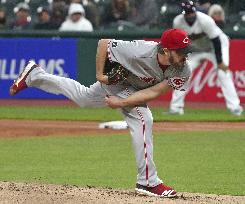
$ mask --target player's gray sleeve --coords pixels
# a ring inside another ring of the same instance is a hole
[[[111,40],[108,44],[108,57],[110,61],[118,62],[126,68],[128,68],[132,66],[133,62],[135,59],[148,57],[149,53],[148,52],[152,53],[152,49],[156,47],[157,43],[156,42],[140,40],[127,41],[119,40]],[[133,67],[135,67],[134,64]]]
[[[110,61],[118,62],[119,63],[125,67],[128,67],[128,64],[130,64],[132,58],[137,50],[137,42],[135,41],[131,41],[115,40],[111,40],[108,44],[108,57]]]

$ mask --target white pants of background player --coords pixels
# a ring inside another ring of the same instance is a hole
[[[57,76],[46,73],[44,70],[38,67],[33,70],[27,77],[26,82],[28,87],[35,87],[47,92],[55,94],[62,94],[77,104],[81,107],[102,107],[106,106],[104,100],[106,95],[113,95],[125,98],[131,93],[136,92],[131,86],[115,85],[107,86],[97,82],[90,86],[89,88],[82,85],[76,81],[71,79]],[[145,105],[142,106],[134,107],[124,107],[121,111],[129,127],[132,138],[133,147],[134,149],[138,172],[137,181],[140,185],[149,186],[153,187],[163,182],[158,178],[156,168],[153,159],[153,138],[152,134],[153,118],[150,109]],[[125,152],[126,155],[129,152]]]
[[[222,69],[217,69],[217,74],[218,80],[219,80],[226,104],[227,108],[233,113],[239,115],[240,115],[243,109],[240,105],[240,101],[235,88],[234,83],[232,79],[232,76],[229,70],[225,71],[221,70]],[[186,93],[185,91],[181,91],[175,90],[174,92],[173,90],[172,98],[170,104],[170,113],[173,113],[184,114],[183,107],[184,109],[184,100]],[[201,53],[194,53],[189,56],[189,65],[192,72],[196,69],[202,59],[208,59],[216,63],[213,65],[217,68],[217,66],[215,55],[213,52],[205,52]],[[227,36],[225,35],[221,35],[220,37],[222,52],[222,59],[224,64],[228,66],[229,64],[229,40]]]

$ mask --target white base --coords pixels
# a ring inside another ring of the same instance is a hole
[[[127,123],[125,122],[127,121],[109,121],[111,122],[107,122],[101,123],[99,124],[99,128],[102,129],[108,128],[120,130],[118,129],[127,129],[128,127]]]

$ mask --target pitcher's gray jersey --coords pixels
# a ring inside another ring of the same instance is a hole
[[[130,41],[115,40],[111,40],[108,45],[108,56],[110,61],[114,61],[119,63],[131,72],[126,82],[135,88],[139,90],[152,86],[166,79],[168,80],[169,85],[175,89],[185,90],[187,86],[187,83],[191,73],[190,69],[187,65],[182,68],[176,68],[172,66],[168,66],[165,71],[160,67],[157,59],[158,47],[158,43],[151,41],[138,40]]]

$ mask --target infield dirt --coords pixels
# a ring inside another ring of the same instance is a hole
[[[35,137],[52,136],[61,136],[88,135],[99,135],[97,134],[107,135],[111,134],[112,135],[123,133],[128,133],[128,130],[122,130],[102,129],[104,130],[99,129],[99,122],[66,121],[49,121],[27,120],[0,120],[0,137],[3,138]],[[245,130],[245,122],[189,122],[156,122],[153,126],[153,132],[156,133],[166,131],[174,132],[183,131],[212,131],[235,130]]]
[[[0,182],[0,203],[15,204],[15,203],[32,204],[45,204],[49,204],[53,203],[62,204],[66,203],[75,204],[87,203],[90,204],[108,204],[112,203],[123,204],[133,204],[137,203],[139,204],[143,203],[166,204],[219,204],[223,203],[232,204],[241,204],[245,202],[245,196],[238,196],[216,195],[210,194],[188,193],[178,193],[177,198],[170,199],[166,198],[159,198],[136,195],[133,190],[129,190],[111,189],[88,187],[84,188],[80,188],[76,186],[61,185],[39,184],[12,183],[8,182]]]

